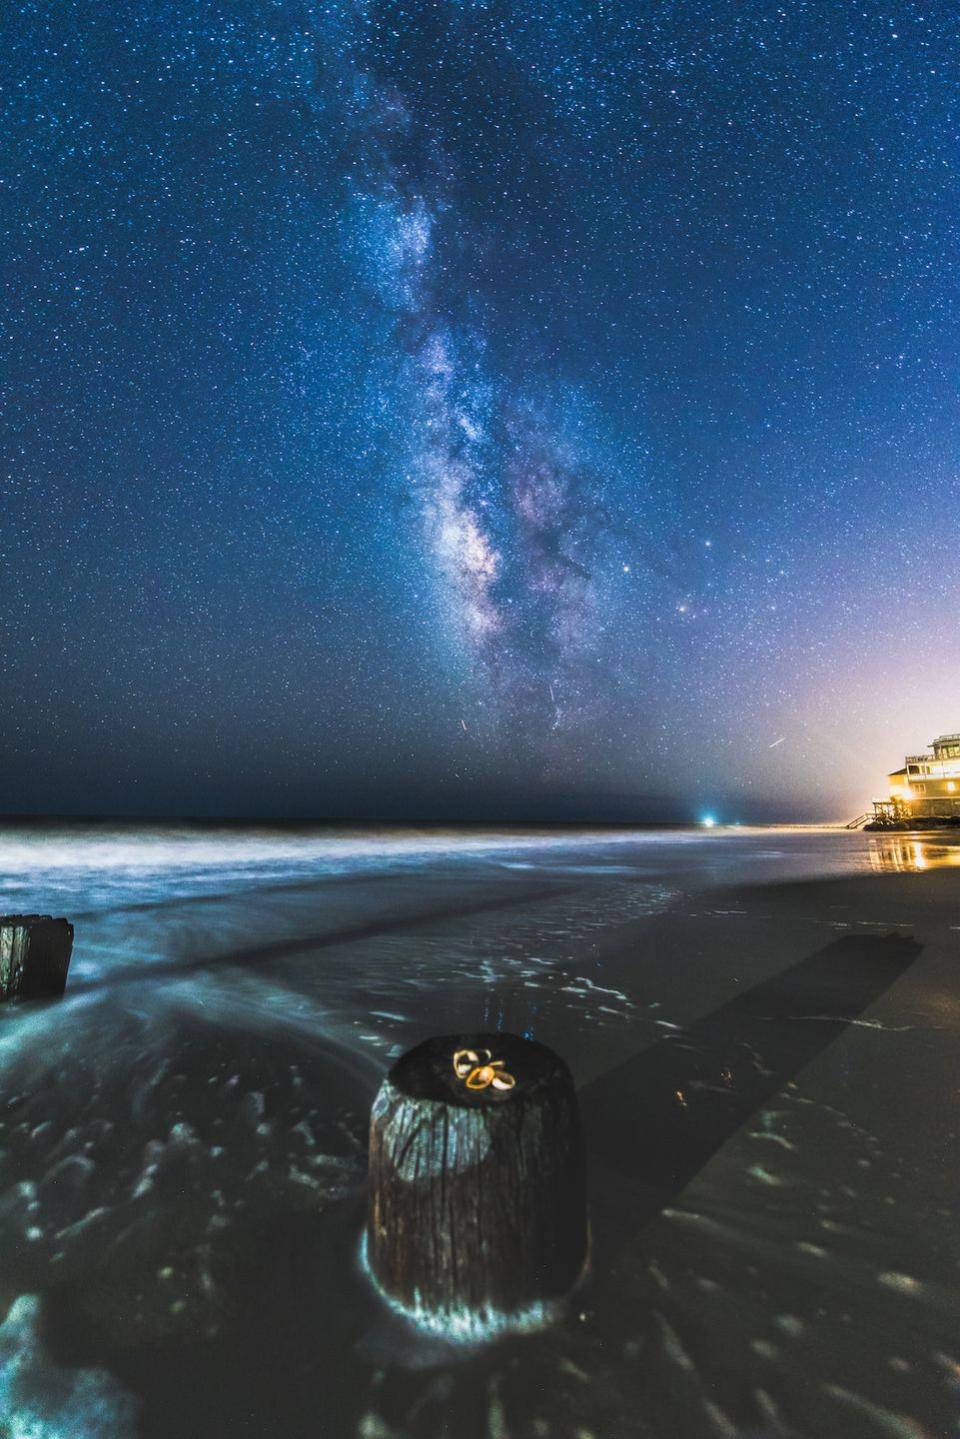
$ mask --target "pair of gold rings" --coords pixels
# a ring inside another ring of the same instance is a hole
[[[453,1067],[457,1077],[465,1082],[467,1088],[474,1091],[480,1091],[490,1087],[503,1091],[510,1090],[515,1086],[515,1078],[504,1070],[504,1061],[493,1059],[491,1050],[485,1049],[477,1051],[470,1049],[462,1049],[455,1052],[453,1059]]]

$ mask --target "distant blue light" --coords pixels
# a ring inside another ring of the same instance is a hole
[[[700,823],[704,827],[710,829],[716,826],[716,818],[711,814],[706,814],[701,817]]]

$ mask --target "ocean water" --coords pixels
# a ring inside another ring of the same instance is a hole
[[[670,1435],[926,1436],[960,1432],[960,1356],[955,1183],[939,1141],[891,1124],[883,1077],[915,1061],[937,1077],[941,1058],[917,1049],[921,1023],[804,1014],[825,1041],[815,1080],[779,1068],[776,1014],[739,1077],[716,1050],[724,1004],[825,945],[905,932],[905,921],[820,898],[789,916],[798,883],[950,868],[960,850],[923,840],[808,830],[526,833],[214,830],[164,828],[16,828],[0,833],[0,910],[64,913],[77,927],[68,994],[60,1003],[6,1006],[0,1014],[0,1428],[3,1439],[345,1435],[368,1439]],[[357,1266],[369,1106],[391,1058],[432,1032],[511,1029],[551,1043],[567,1058],[597,1126],[677,1065],[669,1040],[687,1035],[700,1067],[675,1084],[684,1110],[710,1092],[715,1067],[744,1102],[711,1133],[687,1134],[692,1179],[650,1204],[639,1192],[629,1124],[594,1197],[595,1272],[564,1320],[544,1334],[470,1352],[415,1334],[384,1311]]]

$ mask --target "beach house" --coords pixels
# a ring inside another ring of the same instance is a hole
[[[889,800],[875,802],[875,810],[903,818],[949,817],[960,816],[960,732],[941,736],[933,741],[926,753],[906,756],[902,767],[889,774]]]

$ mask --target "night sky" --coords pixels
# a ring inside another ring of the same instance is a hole
[[[960,720],[960,411],[958,405],[960,26],[953,4],[675,0],[671,3],[346,2],[12,1],[3,24],[2,354],[0,810],[18,812],[516,819],[801,819],[854,816],[882,789],[886,770]]]

